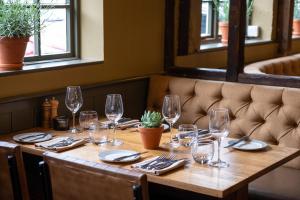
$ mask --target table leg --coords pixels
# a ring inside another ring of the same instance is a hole
[[[230,195],[227,197],[223,199],[225,200],[248,200],[248,184],[246,185]]]

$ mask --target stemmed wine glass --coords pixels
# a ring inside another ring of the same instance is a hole
[[[69,132],[74,133],[78,133],[81,131],[78,129],[76,129],[75,124],[75,116],[76,112],[80,109],[83,103],[82,95],[80,86],[68,86],[66,92],[65,102],[66,106],[72,113],[73,121],[73,125]]]
[[[212,161],[210,164],[210,166],[221,168],[230,166],[229,165],[229,164],[221,160],[220,155],[220,150],[221,142],[223,138],[228,136],[229,132],[229,128],[230,120],[228,110],[227,108],[215,108],[217,109],[212,109],[209,114],[209,130],[212,135],[217,138],[218,146],[218,154],[217,161]]]
[[[166,95],[164,98],[162,109],[162,113],[164,118],[170,126],[170,141],[168,145],[175,148],[179,146],[180,145],[179,142],[175,142],[173,139],[172,129],[173,125],[179,118],[181,114],[181,110],[180,99],[178,95]]]
[[[123,143],[121,140],[117,140],[116,137],[116,128],[118,120],[120,120],[122,116],[124,111],[123,109],[122,96],[119,94],[108,94],[106,98],[105,112],[107,119],[113,123],[113,140],[111,144],[114,146],[118,146],[122,144]]]

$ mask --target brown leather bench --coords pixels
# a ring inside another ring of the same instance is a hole
[[[296,76],[300,76],[300,54],[296,54],[294,55],[277,58],[262,61],[253,63],[245,66],[244,71],[245,73],[252,74],[268,74],[279,75]]]
[[[208,129],[208,113],[212,108],[219,107],[227,107],[230,112],[231,121],[230,130],[230,137],[240,137],[245,135],[249,135],[253,138],[265,141],[270,144],[296,148],[300,148],[300,89],[277,87],[212,81],[156,75],[151,77],[149,87],[148,99],[147,103],[148,109],[161,110],[164,95],[169,94],[176,94],[180,96],[182,108],[182,115],[177,124],[184,123],[191,123],[196,124],[199,128]],[[300,158],[298,157],[287,164],[253,182],[250,186],[250,196],[254,199],[274,199],[293,200],[300,199]]]

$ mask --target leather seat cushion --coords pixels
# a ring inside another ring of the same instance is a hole
[[[300,200],[300,170],[295,169],[286,167],[279,167],[271,172],[257,179],[250,184],[249,187],[250,200]]]

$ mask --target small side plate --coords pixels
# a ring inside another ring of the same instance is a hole
[[[140,157],[140,155],[136,156],[134,156],[124,159],[120,161],[115,161],[114,159],[124,156],[131,155],[139,152],[128,150],[107,150],[109,151],[104,151],[99,153],[99,159],[106,162],[122,163],[135,161],[139,159]]]
[[[13,140],[17,142],[24,143],[29,143],[29,144],[41,142],[46,141],[52,139],[52,135],[50,133],[44,132],[31,132],[27,133],[24,133],[13,136]]]
[[[232,148],[245,151],[254,151],[261,150],[265,149],[268,145],[264,142],[259,140],[251,139],[251,141],[243,141],[233,146]],[[233,141],[229,141],[229,145],[231,142],[235,142]]]

